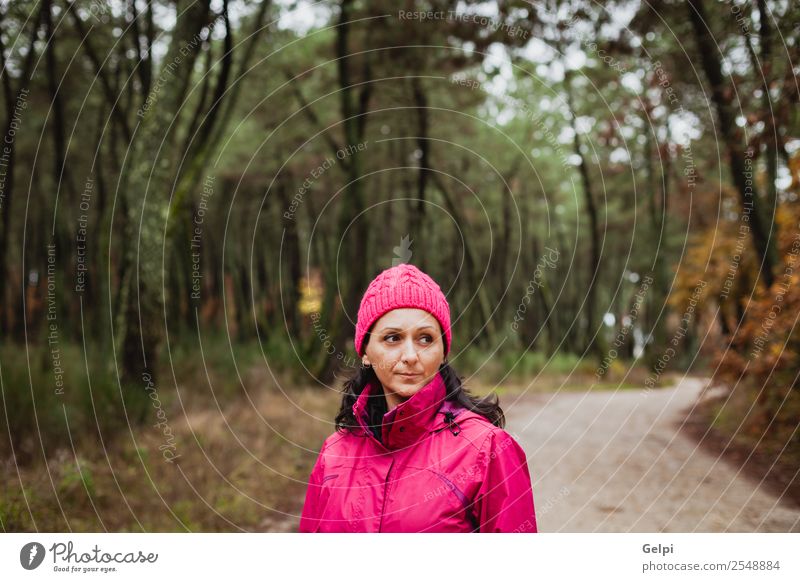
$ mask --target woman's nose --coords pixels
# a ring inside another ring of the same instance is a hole
[[[413,361],[417,359],[418,355],[415,347],[412,340],[408,339],[403,345],[402,357],[404,361]]]

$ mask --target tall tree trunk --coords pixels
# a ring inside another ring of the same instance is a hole
[[[473,329],[486,347],[494,344],[498,334],[496,321],[492,314],[491,305],[487,293],[488,285],[478,277],[478,263],[469,237],[463,237],[465,260],[464,258],[465,279],[468,283],[468,293],[476,297],[480,324]],[[438,173],[432,173],[433,181],[443,198],[447,209],[453,216],[456,225],[462,228],[469,228],[457,204]]]
[[[538,302],[540,303],[543,315],[539,321],[528,321],[536,319],[528,315],[526,318],[526,328],[530,330],[535,330],[540,323],[546,327],[548,337],[547,338],[548,354],[554,353],[557,338],[556,317],[552,302],[549,297],[549,288],[548,279],[551,275],[546,275],[542,281],[540,286],[535,288],[535,293],[538,297]],[[537,259],[543,254],[536,237],[533,236],[531,243],[532,256]],[[528,272],[535,272],[536,266],[535,262],[533,266]],[[523,293],[528,293],[527,284]],[[534,305],[533,297],[529,305]],[[540,339],[542,331],[538,331]],[[536,335],[535,332],[532,337]]]
[[[495,313],[495,317],[502,322],[508,321],[507,314],[512,307],[509,302],[507,294],[510,287],[509,274],[510,267],[509,263],[511,252],[511,233],[512,205],[514,192],[518,191],[516,175],[525,159],[524,155],[515,153],[511,168],[503,176],[503,189],[500,193],[501,203],[501,222],[499,226],[499,237],[496,262],[497,266],[494,289],[495,297],[498,304]]]
[[[349,274],[344,300],[344,306],[349,314],[357,312],[360,297],[367,285],[368,250],[367,239],[368,233],[366,217],[361,214],[365,208],[362,177],[363,167],[363,156],[356,150],[348,159],[347,170],[349,183],[342,197],[339,219],[339,232],[343,237],[347,230],[351,241],[345,252]],[[363,141],[367,117],[366,113],[370,90],[369,67],[369,56],[366,52],[363,56],[366,75],[360,93],[356,95],[349,51],[350,22],[354,8],[354,0],[342,0],[340,6],[341,13],[339,22],[336,47],[340,90],[341,109],[346,139],[345,147],[355,147]]]
[[[357,146],[364,141],[371,89],[370,54],[363,52],[363,68],[360,92],[355,91],[349,44],[351,21],[355,7],[354,0],[341,0],[339,22],[336,28],[336,49],[340,104],[345,136],[345,148],[352,148],[349,155],[338,164],[345,170],[347,185],[341,197],[338,220],[338,240],[349,239],[342,254],[348,274],[342,279],[344,290],[338,303],[336,279],[327,276],[324,282],[325,290],[319,327],[332,338],[332,344],[338,352],[347,350],[346,340],[354,335],[353,326],[343,316],[345,311],[352,320],[356,316],[362,294],[368,283],[368,268],[370,264],[368,219],[363,213],[365,207],[362,176],[363,172],[363,157]],[[320,381],[327,382],[332,379],[338,359],[332,357],[323,349],[317,349],[312,370]],[[336,257],[332,255],[329,259],[330,265],[336,265]]]
[[[666,263],[668,252],[667,228],[668,210],[669,177],[672,162],[668,151],[661,148],[654,135],[655,131],[646,131],[645,157],[648,185],[650,192],[649,206],[650,232],[654,235],[659,232],[659,237],[653,236],[651,250],[653,258],[653,282],[647,294],[649,300],[645,302],[645,327],[650,330],[653,340],[651,347],[648,351],[647,362],[652,367],[664,349],[667,339],[666,324],[667,318],[663,311],[668,308],[666,300],[671,283]],[[661,170],[660,177],[656,171],[656,159]],[[652,120],[646,119],[647,127],[651,127]],[[636,328],[638,322],[633,322],[633,327]],[[662,157],[662,151],[666,151],[666,155]]]
[[[116,71],[116,88],[104,68],[104,61],[100,61],[100,56],[97,51],[83,21],[73,5],[67,8],[80,39],[82,48],[92,65],[107,104],[110,108],[113,120],[119,127],[127,144],[131,138],[131,130],[125,112],[131,110],[130,101],[125,107],[119,99],[118,89],[120,77],[122,76],[122,67],[118,67]],[[122,58],[122,62],[127,64],[127,59]],[[133,92],[129,90],[128,97],[132,96]],[[149,88],[142,94],[147,95]],[[124,49],[124,45],[119,48]]]
[[[45,65],[48,91],[50,96],[52,117],[49,121],[53,148],[53,185],[55,193],[54,200],[54,221],[53,226],[58,247],[57,264],[60,271],[66,273],[72,271],[73,261],[77,256],[79,223],[74,225],[74,229],[71,233],[66,220],[58,220],[59,215],[69,216],[65,209],[80,202],[70,166],[66,162],[68,154],[64,105],[60,89],[64,77],[59,78],[57,57],[59,49],[52,18],[52,0],[43,0],[45,33],[47,40],[47,48],[45,52]],[[74,308],[76,304],[71,302],[65,307],[70,316],[65,318],[65,326],[72,328],[64,331],[70,332],[73,337],[78,338],[79,327],[74,324],[77,315]],[[64,285],[69,281],[65,276]]]
[[[417,125],[416,138],[417,146],[421,154],[419,160],[419,167],[417,178],[416,204],[411,205],[411,213],[409,231],[410,239],[416,239],[421,242],[423,230],[425,226],[426,202],[426,190],[430,168],[429,118],[428,103],[421,80],[418,76],[413,76],[411,80],[412,89],[416,111]],[[420,253],[415,263],[421,269],[426,272],[426,253]]]
[[[765,0],[757,0],[756,5],[759,15],[760,62],[756,56],[750,37],[747,35],[746,41],[751,55],[753,70],[760,74],[762,85],[762,118],[765,124],[763,135],[766,152],[767,181],[766,188],[766,210],[771,222],[777,209],[777,189],[776,182],[778,178],[778,151],[781,146],[781,139],[777,121],[779,117],[773,106],[770,91],[770,78],[772,78],[772,26],[770,20],[771,16]]]
[[[208,24],[209,8],[208,1],[180,0],[176,2],[177,20],[171,41],[160,72],[162,85],[157,93],[151,94],[139,112],[140,121],[134,136],[134,152],[129,166],[125,168],[124,195],[128,200],[127,268],[121,288],[121,307],[118,319],[116,347],[120,350],[121,380],[125,385],[141,385],[143,373],[148,373],[156,381],[157,357],[162,337],[164,298],[162,294],[164,249],[169,247],[164,239],[165,223],[169,213],[171,191],[175,167],[172,159],[175,130],[200,46],[200,32]]]
[[[11,139],[11,143],[4,143],[4,157],[3,162],[5,173],[4,187],[0,199],[0,212],[2,212],[2,232],[0,236],[0,331],[4,335],[11,331],[10,321],[14,318],[13,310],[16,305],[8,291],[7,284],[9,278],[7,270],[8,265],[12,204],[14,197],[16,141]],[[28,106],[27,99],[30,91],[29,86],[36,56],[35,44],[45,11],[48,7],[42,4],[32,25],[27,46],[27,51],[18,86],[15,90],[12,86],[9,68],[5,59],[6,49],[0,34],[0,67],[6,115],[3,136],[9,136],[16,123],[21,125],[24,111]],[[22,272],[22,281],[25,282],[25,274]],[[21,303],[18,308],[23,309]]]
[[[749,222],[755,250],[760,262],[760,275],[767,289],[771,288],[774,281],[775,252],[773,238],[763,216],[762,202],[753,179],[748,181],[746,174],[748,170],[746,161],[747,157],[745,150],[740,141],[734,116],[729,105],[716,42],[709,29],[709,19],[704,7],[702,0],[689,0],[687,4],[688,15],[692,24],[702,65],[711,89],[712,97],[720,124],[720,132],[725,143],[728,154],[733,181],[739,195],[742,214],[752,214],[752,218]],[[755,172],[751,167],[750,172]]]
[[[570,122],[573,133],[573,146],[574,152],[580,159],[579,168],[584,196],[586,214],[589,222],[590,252],[588,271],[589,278],[585,301],[586,326],[584,332],[584,352],[601,356],[603,350],[601,337],[596,329],[596,292],[601,263],[600,248],[601,244],[600,239],[597,211],[586,159],[581,149],[581,144],[576,122],[577,115],[572,96],[571,76],[568,72],[564,80],[568,106],[570,111]]]
[[[285,269],[283,299],[283,307],[288,333],[293,337],[298,337],[300,324],[299,317],[300,288],[302,272],[300,246],[296,217],[288,218],[284,216],[283,221],[284,233],[282,245],[283,249],[282,257],[285,257],[286,264]],[[282,179],[277,186],[285,208],[289,207],[292,197]]]
[[[568,270],[563,276],[562,289],[553,305],[553,309],[560,319],[559,327],[565,335],[562,343],[570,353],[580,355],[583,351],[580,345],[581,339],[579,325],[580,314],[579,309],[582,287],[579,282],[579,278],[574,270]],[[556,234],[560,249],[569,249],[564,231],[556,225]]]
[[[107,249],[108,215],[107,208],[109,196],[107,177],[111,172],[112,164],[107,162],[108,158],[104,151],[108,146],[103,139],[103,135],[107,111],[101,107],[99,111],[96,142],[97,144],[95,161],[96,189],[92,202],[92,214],[96,217],[94,230],[96,234],[87,237],[87,252],[89,263],[89,272],[87,276],[87,285],[91,288],[91,303],[94,307],[90,316],[92,336],[99,346],[106,347],[110,345],[109,331],[111,327],[110,322],[105,319],[110,310],[108,290],[110,271],[105,268],[110,263],[102,259]]]

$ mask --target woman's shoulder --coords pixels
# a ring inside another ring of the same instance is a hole
[[[336,453],[336,452],[352,446],[357,441],[353,439],[361,439],[363,438],[350,430],[336,430],[325,439],[320,450],[320,454],[329,453]]]
[[[459,425],[465,436],[469,436],[481,450],[490,449],[499,446],[506,448],[514,445],[519,446],[519,441],[518,436],[510,432],[505,429],[495,425],[486,417],[476,412],[464,408],[457,411],[454,419]]]
[[[324,441],[320,449],[318,457],[318,464],[320,464],[323,472],[334,471],[338,468],[350,466],[353,464],[353,459],[362,455],[364,451],[360,448],[364,443],[364,437],[349,431],[339,431],[337,430],[328,436]]]
[[[479,413],[460,406],[451,409],[454,414],[453,421],[458,428],[460,435],[470,441],[476,452],[483,451],[494,439],[501,439],[508,434],[504,429],[495,425],[486,417]]]

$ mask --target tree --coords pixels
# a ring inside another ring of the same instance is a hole
[[[710,22],[702,0],[689,0],[686,5],[695,36],[695,40],[705,74],[710,86],[712,97],[720,123],[720,132],[727,150],[732,178],[739,196],[742,213],[753,216],[750,226],[754,245],[761,263],[761,276],[767,289],[771,287],[774,281],[775,255],[773,238],[762,207],[763,201],[755,185],[747,178],[747,174],[752,172],[752,159],[753,153],[742,146],[740,132],[736,128],[734,116],[731,110],[729,92],[724,81],[719,56],[710,28]]]

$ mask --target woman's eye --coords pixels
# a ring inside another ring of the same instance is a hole
[[[391,343],[395,343],[401,337],[397,334],[391,334],[384,337],[384,341]],[[424,343],[433,343],[433,336],[425,335],[420,338]]]

